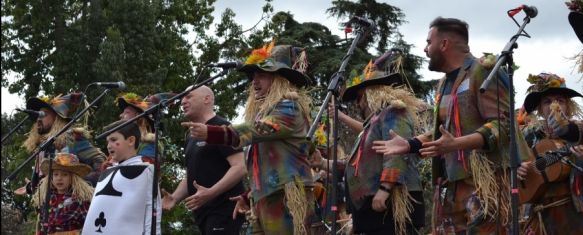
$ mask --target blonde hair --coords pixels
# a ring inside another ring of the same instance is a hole
[[[370,109],[371,113],[375,113],[389,107],[406,109],[411,118],[415,121],[416,124],[422,124],[418,117],[418,112],[423,111],[425,105],[423,101],[415,97],[413,93],[403,86],[374,85],[366,88],[365,91],[368,108]]]
[[[38,133],[37,128],[38,130],[38,124],[35,122],[32,127],[28,134],[28,138],[24,141],[23,146],[27,151],[31,152],[35,150],[39,144],[45,141],[49,137],[54,135],[63,128],[66,124],[66,120],[57,115],[56,115],[53,123],[49,133],[47,133],[42,135]],[[61,135],[55,140],[54,145],[60,147],[64,147],[66,143],[66,135]]]
[[[255,99],[255,92],[251,84],[248,90],[249,93],[244,114],[245,123],[254,123],[257,116],[262,117],[266,115],[283,99],[290,99],[295,101],[299,104],[301,113],[309,119],[309,115],[311,103],[311,99],[304,90],[300,90],[288,80],[277,73],[273,73],[274,77],[273,81],[265,98],[259,99]]]
[[[83,178],[76,174],[69,172],[71,177],[71,181],[70,190],[72,190],[72,195],[76,200],[81,202],[86,201],[91,201],[93,196],[94,188],[87,183]],[[39,186],[40,185],[34,194],[32,198],[32,203],[34,207],[39,208],[44,204],[45,200],[45,196],[47,192],[49,183],[48,182],[48,176],[47,176],[40,180]],[[51,183],[51,189],[55,188]]]

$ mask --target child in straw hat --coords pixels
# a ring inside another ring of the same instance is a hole
[[[37,227],[37,235],[46,230],[50,234],[66,235],[73,234],[79,234],[80,230],[83,226],[93,193],[93,188],[82,178],[92,171],[90,166],[80,163],[76,155],[67,153],[59,153],[52,162],[52,178],[50,181],[50,193],[48,223],[44,224],[45,221],[43,208],[45,201],[45,196],[49,187],[49,177],[43,178],[40,182],[40,188],[35,193],[32,199],[33,206],[38,209],[40,222]],[[41,164],[41,168],[44,173],[49,173],[49,159],[44,159]]]

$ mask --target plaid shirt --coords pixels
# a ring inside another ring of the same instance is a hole
[[[83,202],[78,200],[69,193],[63,194],[58,194],[53,190],[49,203],[49,217],[48,224],[43,224],[44,220],[42,205],[39,210],[40,217],[40,221],[42,229],[37,232],[37,234],[42,234],[42,232],[48,228],[48,233],[62,232],[69,231],[78,230],[82,228],[90,205],[90,201],[85,201]]]

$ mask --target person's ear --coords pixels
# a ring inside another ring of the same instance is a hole
[[[135,147],[136,137],[134,136],[129,136],[127,139],[130,146]]]

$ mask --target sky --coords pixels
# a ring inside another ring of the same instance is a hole
[[[537,74],[543,72],[552,72],[566,79],[567,86],[583,94],[583,74],[578,74],[574,66],[574,61],[569,59],[574,56],[583,49],[583,44],[577,38],[567,19],[569,11],[562,0],[525,0],[521,1],[511,0],[493,0],[489,1],[465,0],[396,0],[392,1],[381,1],[392,5],[401,9],[407,22],[399,27],[399,31],[404,35],[404,40],[415,46],[410,53],[425,57],[423,50],[425,46],[429,24],[437,16],[459,18],[469,23],[469,42],[472,55],[479,57],[485,52],[499,54],[511,37],[518,31],[518,26],[505,14],[508,10],[524,4],[538,8],[538,14],[524,29],[530,34],[531,38],[522,37],[517,40],[518,48],[514,50],[515,63],[521,67],[515,73],[514,80],[516,95],[516,107],[520,107],[526,95],[526,90],[529,85],[526,79],[529,74]],[[328,17],[325,11],[332,6],[331,1],[317,0],[273,0],[274,12],[283,11],[292,13],[297,22],[317,22],[326,26],[334,33],[343,37],[343,32],[340,27],[337,19]],[[225,8],[231,8],[236,14],[236,22],[242,24],[244,29],[252,27],[261,17],[261,7],[266,3],[261,0],[218,0],[215,4],[215,21],[218,21]],[[11,113],[15,107],[24,107],[24,102],[22,98],[8,93],[6,88],[2,88],[2,113]],[[425,63],[418,72],[426,79],[438,79],[444,74],[429,71]],[[523,23],[524,13],[520,13],[514,17],[519,23]],[[577,103],[583,104],[581,98],[576,98]]]

